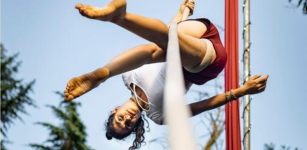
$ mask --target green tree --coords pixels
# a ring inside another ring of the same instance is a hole
[[[8,143],[7,139],[7,132],[9,127],[13,124],[16,119],[18,119],[22,121],[21,114],[27,114],[26,106],[31,106],[36,107],[33,99],[29,95],[32,90],[35,80],[34,80],[29,83],[24,83],[22,79],[16,79],[15,75],[16,75],[21,64],[21,62],[16,60],[19,54],[17,54],[10,56],[6,56],[6,50],[1,43],[0,45],[1,55],[1,134],[3,138],[1,140],[1,150],[5,150],[5,143]]]
[[[279,149],[275,149],[275,144],[271,143],[269,144],[265,144],[264,146],[264,150],[292,150],[291,147],[285,145],[281,145]],[[300,150],[300,149],[296,147],[297,148],[292,149],[295,150]]]
[[[275,144],[271,143],[269,144],[265,144],[264,147],[265,150],[274,150],[275,148]]]
[[[298,0],[297,5],[297,7],[303,6],[302,7],[303,14],[307,15],[307,0]],[[292,0],[288,0],[290,4],[291,2],[292,4]]]
[[[57,118],[61,120],[60,126],[56,126],[49,123],[43,122],[38,122],[37,124],[41,125],[49,130],[49,138],[43,143],[45,144],[30,144],[30,148],[31,147],[37,150],[88,150],[92,149],[90,147],[86,145],[86,137],[85,126],[81,121],[77,112],[77,107],[81,105],[80,103],[77,103],[73,101],[71,102],[61,102],[59,106],[58,107],[52,106],[46,106],[52,109]],[[61,95],[61,99],[63,99],[63,95],[59,92],[55,92],[60,95]]]

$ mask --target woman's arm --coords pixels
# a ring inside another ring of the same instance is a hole
[[[184,1],[181,5],[179,10],[175,16],[170,22],[170,23],[173,22],[180,23],[178,22],[182,21],[182,19],[184,12],[184,11],[187,6],[190,10],[190,14],[189,15],[190,17],[193,13],[195,4],[193,0],[193,2],[191,2],[188,0],[184,0]]]
[[[213,109],[223,105],[229,102],[229,101],[236,100],[233,97],[239,98],[243,96],[251,94],[255,94],[260,93],[264,91],[266,87],[266,83],[269,76],[267,75],[261,78],[260,79],[261,75],[256,75],[252,77],[251,77],[243,86],[236,89],[232,90],[232,94],[230,91],[223,94],[220,94],[212,97],[208,99],[197,102],[188,105],[191,109],[192,115],[193,116],[197,115],[205,111]],[[227,99],[226,97],[227,95]]]

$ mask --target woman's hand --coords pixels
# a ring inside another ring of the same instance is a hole
[[[194,1],[190,2],[189,0],[183,0],[185,1],[181,4],[180,11],[182,14],[187,6],[190,10],[190,12],[189,16],[193,15],[195,4],[195,2]]]
[[[247,95],[252,94],[256,94],[264,91],[266,87],[267,80],[269,76],[267,75],[261,78],[260,79],[261,75],[256,75],[252,77],[244,84],[243,88],[245,92],[243,92]]]

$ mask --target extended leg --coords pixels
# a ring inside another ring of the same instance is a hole
[[[106,65],[101,68],[108,68],[109,72],[110,72],[109,77],[111,77],[137,68],[143,66],[141,65],[159,62],[164,62],[165,60],[165,51],[164,51],[154,43],[149,43],[151,44],[146,44],[140,45],[129,50],[119,55],[112,60]]]
[[[145,17],[139,15],[126,12],[126,0],[114,0],[105,7],[99,8],[86,5],[78,4],[77,3],[76,7],[80,12],[84,16],[89,18],[94,19],[105,21],[109,21],[118,25],[126,29],[143,38],[155,43],[160,47],[165,50],[167,46],[168,40],[168,32],[169,30],[166,24],[159,20]],[[206,31],[206,26],[200,22],[194,21],[187,21],[189,25],[184,25],[186,26],[193,27],[188,30],[194,30],[195,34],[189,34],[193,32],[184,32],[189,29],[181,30],[180,26],[178,32],[180,48],[182,54],[182,59],[183,65],[187,68],[191,68],[197,66],[202,60],[206,52],[206,43],[199,39],[202,34]],[[185,24],[186,22],[178,24]]]
[[[137,68],[145,64],[165,61],[165,52],[154,43],[140,45],[129,50],[123,53],[116,57],[103,67],[98,69],[94,71],[71,79],[68,83],[65,92],[64,91],[66,101],[69,101],[78,97],[82,95],[96,87],[101,83],[111,77]]]
[[[65,91],[65,100],[71,100],[89,91],[97,86],[109,77],[134,69],[143,65],[144,64],[153,62],[162,61],[166,58],[163,49],[165,50],[168,40],[168,28],[164,23],[156,19],[152,19],[137,15],[125,12],[126,3],[125,0],[113,0],[109,5],[103,8],[97,8],[89,6],[75,5],[82,15],[91,18],[106,21],[110,21],[146,39],[155,43],[156,44],[142,45],[126,52],[114,59],[104,67],[98,69],[92,72],[70,80]],[[178,25],[178,32],[179,42],[183,66],[187,68],[192,68],[198,65],[202,60],[206,52],[207,47],[205,42],[199,39],[202,35],[207,30],[205,25],[196,21],[187,21]]]

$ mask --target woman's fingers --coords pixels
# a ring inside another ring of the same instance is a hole
[[[192,2],[190,1],[188,2],[184,5],[190,9],[190,12],[189,16],[193,15],[194,11],[195,2],[193,0]]]
[[[261,92],[265,90],[266,86],[266,85],[263,86],[258,89],[260,92]]]
[[[189,2],[185,4],[187,7],[194,9],[195,3],[194,1],[190,2]]]
[[[261,83],[266,82],[269,76],[267,75],[263,77],[257,80],[255,80],[259,83]]]
[[[254,80],[262,76],[260,75],[255,75],[249,79]]]
[[[185,5],[186,4],[190,1],[188,0],[184,0],[183,4]]]
[[[189,3],[190,4],[186,4],[187,7],[192,10],[194,9],[194,5]]]

